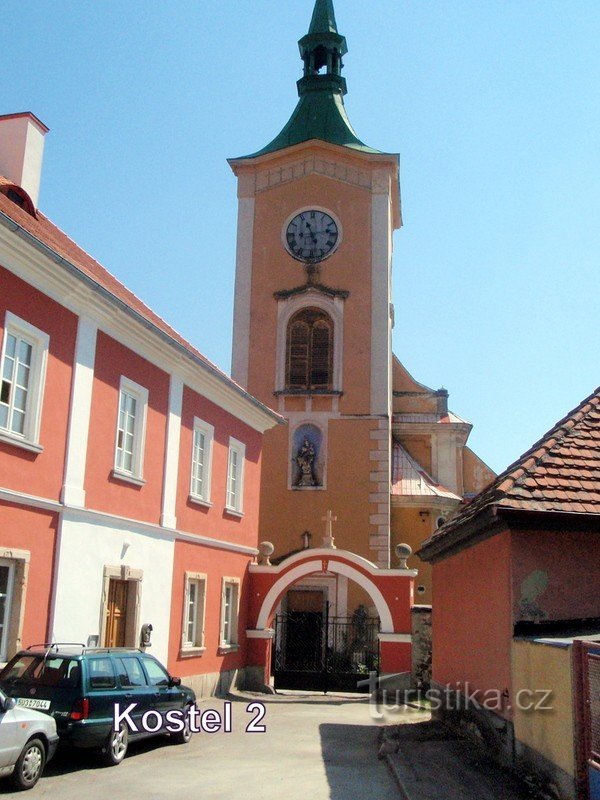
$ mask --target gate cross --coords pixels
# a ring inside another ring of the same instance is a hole
[[[326,532],[323,541],[323,546],[328,548],[337,549],[334,543],[333,532],[333,522],[337,522],[337,517],[333,515],[332,511],[328,510],[325,517],[321,518],[326,524]]]

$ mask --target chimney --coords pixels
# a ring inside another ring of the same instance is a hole
[[[29,112],[0,115],[0,174],[25,190],[36,208],[38,203],[45,136],[49,129],[36,117]]]

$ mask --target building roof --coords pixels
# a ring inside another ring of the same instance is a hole
[[[425,559],[470,538],[478,517],[488,510],[507,510],[527,512],[563,513],[581,515],[600,515],[600,386],[577,407],[561,420],[525,453],[494,480],[492,484],[474,498],[463,510],[434,533],[424,544],[419,553]]]
[[[105,291],[110,297],[154,329],[165,335],[172,344],[185,351],[196,363],[205,368],[236,393],[241,395],[265,414],[278,422],[282,421],[281,417],[247,392],[187,341],[114,276],[80,247],[38,210],[33,214],[18,205],[0,191],[0,222],[7,219],[16,224],[24,233],[62,258],[82,276],[88,279],[96,287]],[[0,175],[0,186],[13,184]]]
[[[315,6],[309,30],[309,34],[320,33],[338,33],[333,2],[333,0],[316,0]]]
[[[391,494],[395,496],[420,497],[438,497],[453,500],[460,502],[461,498],[435,481],[402,446],[399,442],[395,441],[393,446],[392,467],[392,481]]]

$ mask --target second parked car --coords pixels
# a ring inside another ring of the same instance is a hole
[[[29,648],[18,653],[0,673],[0,688],[16,700],[17,706],[38,710],[54,717],[61,743],[83,748],[98,748],[106,765],[120,764],[127,751],[129,741],[165,732],[164,726],[154,733],[145,732],[138,723],[147,711],[158,711],[164,721],[168,711],[177,709],[185,712],[196,700],[193,690],[181,685],[180,678],[172,677],[157,659],[143,651],[120,648],[102,649],[68,645],[54,645]],[[132,731],[124,721],[114,731],[115,704],[124,710],[134,702],[136,706],[130,717],[140,730]],[[170,735],[176,742],[185,743],[192,737],[187,718],[182,732]]]
[[[52,758],[58,743],[55,721],[46,715],[30,709],[17,706],[15,699],[6,695],[0,691],[0,776],[7,776],[14,789],[21,790],[32,788],[36,784],[44,769],[45,764]]]

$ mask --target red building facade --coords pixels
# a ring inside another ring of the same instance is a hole
[[[151,651],[200,692],[210,692],[244,666],[246,617],[244,588],[249,564],[256,555],[262,434],[281,420],[216,368],[35,208],[40,147],[15,161],[14,137],[42,142],[46,128],[30,113],[0,119],[0,221],[0,330],[2,382],[0,396],[0,658],[5,661],[20,647],[49,640],[138,647],[142,626],[151,626]]]

